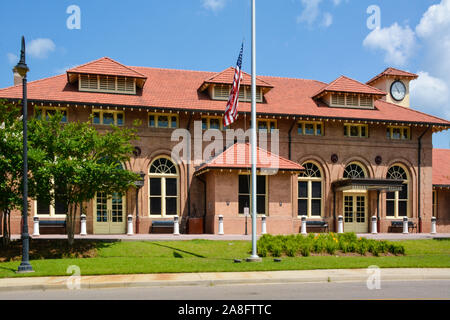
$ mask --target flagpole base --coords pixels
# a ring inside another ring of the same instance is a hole
[[[257,256],[252,256],[248,258],[245,260],[248,262],[262,262],[262,258],[261,258]]]

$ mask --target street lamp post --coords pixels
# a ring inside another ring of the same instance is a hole
[[[141,171],[140,170],[139,176],[140,174],[140,179],[135,182],[136,192],[136,234],[140,233],[139,232],[139,216],[138,199],[139,191],[144,185],[145,177],[145,173]]]
[[[29,262],[29,244],[28,221],[28,170],[27,137],[27,109],[28,105],[27,100],[27,73],[29,69],[26,64],[25,59],[25,40],[22,35],[21,54],[19,63],[14,67],[13,71],[18,73],[22,77],[23,91],[23,107],[22,111],[23,117],[23,197],[22,218],[23,222],[22,227],[22,260],[17,272],[22,273],[34,272],[32,267]]]

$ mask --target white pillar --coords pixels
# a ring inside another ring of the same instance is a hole
[[[127,234],[128,236],[132,236],[134,234],[133,231],[133,219],[132,215],[128,215],[127,218]]]
[[[340,234],[344,233],[343,220],[343,216],[338,216],[338,233]]]
[[[87,235],[86,222],[86,216],[87,215],[83,214],[81,216],[81,229],[80,234],[81,236],[85,236]]]
[[[372,216],[372,224],[371,233],[373,234],[377,234],[377,218],[374,214],[374,216]]]
[[[436,217],[432,217],[431,222],[431,234],[435,234],[437,233],[436,224],[436,219],[437,221]]]
[[[301,234],[305,235],[307,234],[306,221],[306,216],[302,216],[301,219]]]
[[[224,235],[223,217],[223,215],[219,215],[218,217],[219,221],[219,227],[218,234],[220,235]]]
[[[174,216],[174,229],[173,234],[178,236],[179,234],[180,236],[179,227],[179,218],[178,216]]]
[[[33,234],[32,236],[40,236],[39,223],[39,217],[34,217],[33,220],[34,221]]]
[[[263,235],[267,233],[266,224],[266,216],[264,215],[262,216],[261,227],[261,234]]]
[[[408,219],[409,218],[405,217],[403,219],[403,234],[407,234],[409,233],[408,228]]]

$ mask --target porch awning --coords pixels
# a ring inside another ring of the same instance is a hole
[[[382,192],[390,192],[401,191],[404,182],[403,180],[383,179],[341,179],[333,182],[332,186],[335,191],[346,191],[353,190],[358,191],[365,190],[367,191],[374,190]]]

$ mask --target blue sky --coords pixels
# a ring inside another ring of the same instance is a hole
[[[66,69],[107,55],[126,65],[217,71],[235,64],[241,41],[245,37],[244,70],[250,71],[250,0],[142,0],[112,1],[62,0],[29,1],[0,1],[0,88],[12,85],[12,68],[17,62],[21,35],[25,35],[28,49],[29,81],[62,73]],[[257,0],[257,74],[312,79],[329,82],[343,74],[364,82],[390,66],[417,73],[421,76],[412,87],[412,106],[416,109],[450,120],[450,0],[276,0]],[[68,30],[66,23],[69,16],[66,11],[70,5],[78,5],[81,11],[81,29]],[[366,12],[370,5],[377,5],[381,14],[379,29],[368,29],[367,22],[371,15]],[[450,132],[434,135],[434,147],[450,148]]]

